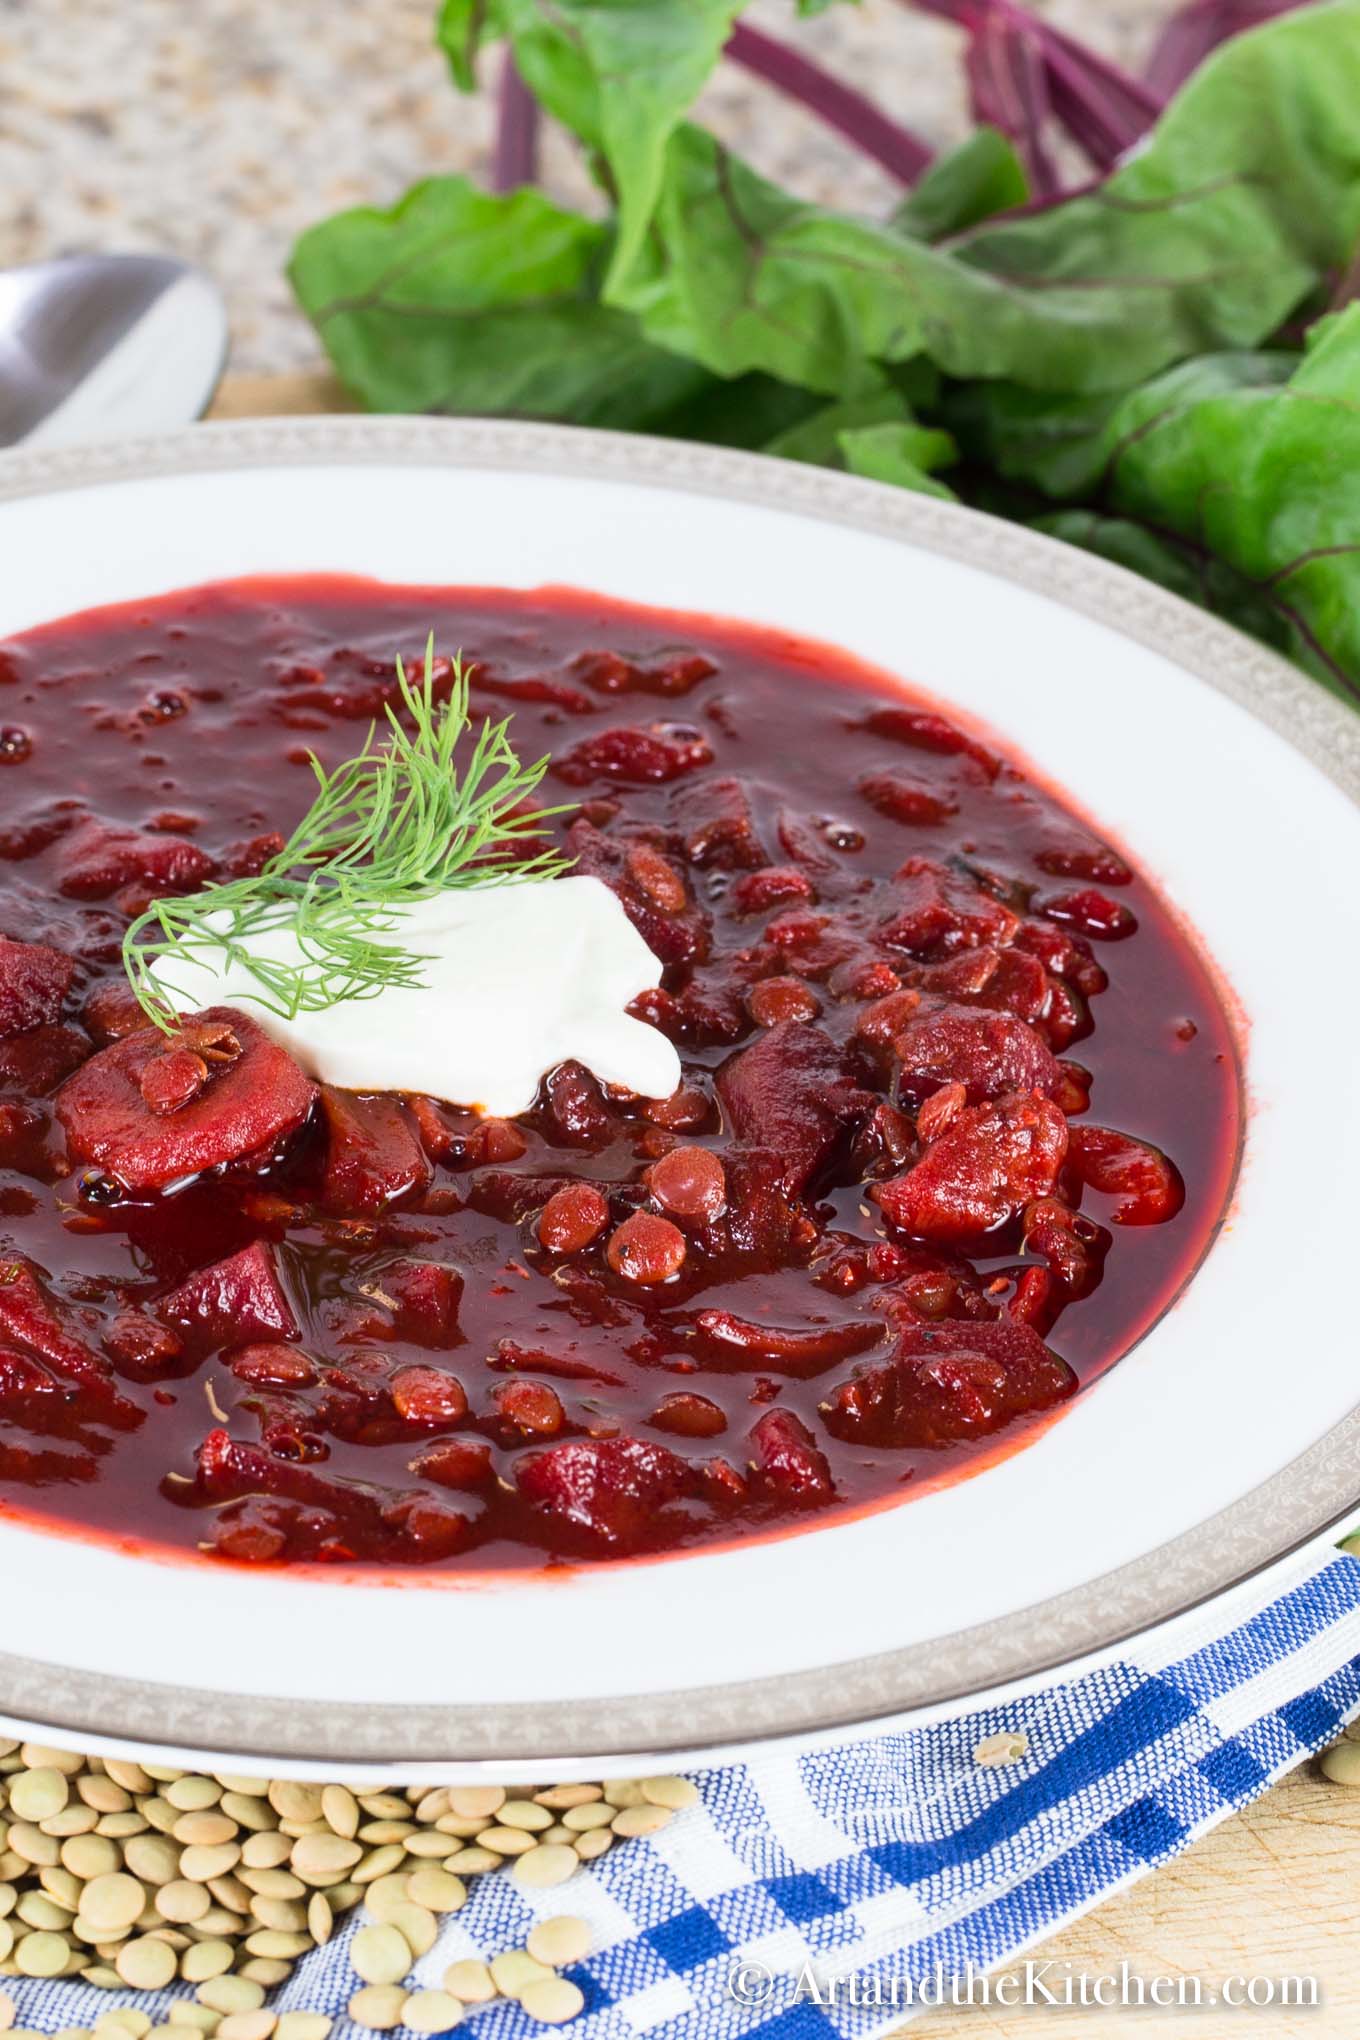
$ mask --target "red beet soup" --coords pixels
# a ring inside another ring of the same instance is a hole
[[[570,593],[410,587],[311,577],[243,581],[77,616],[0,646],[0,1511],[242,1562],[486,1568],[625,1557],[824,1520],[829,1512],[902,1498],[1021,1442],[1124,1352],[1169,1304],[1206,1249],[1230,1189],[1241,1114],[1234,1040],[1208,970],[1153,889],[1071,809],[989,742],[851,657],[767,631]],[[121,935],[150,899],[257,870],[311,804],[311,754],[331,768],[352,756],[429,635],[473,664],[473,716],[510,713],[521,757],[551,753],[550,800],[577,803],[552,826],[578,871],[610,885],[664,969],[632,1010],[672,1038],[685,1074],[672,1098],[644,1101],[559,1064],[522,1118],[498,1121],[428,1098],[317,1087],[246,1009],[217,1009],[189,1024],[175,1053],[144,1022],[121,973]]]

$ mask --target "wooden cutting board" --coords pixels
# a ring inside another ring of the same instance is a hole
[[[1067,1976],[1114,1977],[1123,1962],[1143,1978],[1200,1979],[1204,1999],[1199,2009],[1101,2009],[1092,1985],[1093,2009],[967,2007],[929,2013],[912,2022],[903,2040],[1042,2040],[1076,2031],[1082,2040],[1247,2040],[1360,2040],[1360,1792],[1331,1785],[1307,1764],[1177,1859],[1142,1878],[1033,1951],[1032,1963],[1050,1963],[1044,1981],[1057,1992]],[[324,413],[354,408],[333,376],[318,370],[280,376],[228,378],[210,415],[220,418]],[[1228,2008],[1213,1998],[1226,1982],[1239,1978],[1314,1978],[1317,2007]]]

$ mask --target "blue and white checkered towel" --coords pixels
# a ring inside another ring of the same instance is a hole
[[[1360,1709],[1360,1558],[1324,1553],[1275,1576],[1271,1600],[1222,1634],[1222,1609],[1177,1632],[1174,1658],[1152,1641],[1070,1682],[981,1712],[801,1756],[768,1754],[697,1776],[702,1801],[658,1835],[616,1848],[559,1891],[526,1893],[505,1874],[480,1878],[414,1980],[434,1986],[451,1960],[520,1946],[535,1918],[573,1911],[594,1928],[594,1951],[570,1972],[587,2002],[572,2032],[584,2040],[871,2040],[902,2025],[913,1989],[998,1966],[1187,1845],[1334,1736]],[[45,2032],[90,2022],[114,2003],[141,2001],[66,1984],[9,1982],[22,2024]],[[301,1964],[277,2006],[340,2013],[357,1984],[345,1955],[348,1932]],[[543,2028],[503,2000],[471,2014],[479,2040],[542,2040]],[[979,1742],[1002,1731],[1020,1731],[1027,1745],[1021,1761],[990,1769],[974,1758]],[[340,2017],[337,2036],[358,2036]]]

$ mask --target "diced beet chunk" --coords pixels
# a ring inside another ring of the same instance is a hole
[[[372,1308],[362,1312],[346,1330],[346,1340],[404,1340],[436,1351],[460,1344],[459,1312],[465,1279],[458,1269],[446,1263],[410,1260],[390,1263],[371,1278],[358,1281],[359,1292]]]
[[[669,808],[675,827],[680,831],[687,860],[698,867],[726,870],[757,870],[768,862],[757,834],[752,799],[745,782],[736,777],[709,777],[680,789],[670,797]]]
[[[1135,876],[1126,861],[1107,845],[1071,826],[1065,834],[1057,835],[1038,852],[1035,861],[1039,868],[1051,876],[1078,879],[1098,886],[1130,884]]]
[[[1013,1216],[1024,1204],[1051,1191],[1068,1149],[1068,1126],[1058,1106],[1037,1094],[1016,1092],[985,1105],[966,1109],[907,1173],[878,1186],[872,1193],[892,1223],[917,1236],[947,1242],[975,1240]]]
[[[215,861],[197,845],[179,836],[154,831],[119,828],[91,819],[65,837],[59,856],[60,890],[68,899],[102,900],[130,885],[150,887],[161,893],[189,892],[203,885],[215,875]]]
[[[964,948],[1009,943],[1019,923],[1013,911],[964,876],[921,858],[911,858],[901,868],[893,883],[893,909],[878,930],[880,941],[927,961],[944,957]]]
[[[864,727],[879,737],[913,748],[942,755],[965,755],[982,767],[988,779],[995,779],[1000,769],[999,759],[978,740],[969,736],[946,718],[932,711],[893,706],[870,712],[864,719]]]
[[[0,937],[0,1037],[18,1034],[33,1028],[58,1022],[77,967],[71,958],[51,947]]]
[[[738,1139],[774,1150],[780,1158],[780,1179],[789,1194],[799,1194],[826,1165],[849,1129],[872,1109],[875,1097],[860,1084],[844,1051],[820,1028],[810,1023],[787,1020],[773,1027],[721,1066],[716,1079],[717,1093]]]
[[[1064,980],[1087,999],[1098,994],[1108,986],[1108,977],[1085,940],[1068,930],[1048,921],[1024,920],[1016,934],[1015,946],[1019,951],[1033,955],[1053,976]]]
[[[627,1551],[645,1543],[657,1510],[684,1495],[689,1484],[687,1467],[668,1447],[621,1436],[615,1439],[571,1441],[547,1448],[521,1460],[515,1474],[520,1491],[561,1526],[579,1531],[585,1538],[610,1551]]]
[[[428,1186],[432,1173],[410,1111],[399,1098],[387,1094],[371,1096],[344,1091],[328,1085],[321,1088],[321,1106],[327,1140],[321,1191],[322,1202],[332,1211],[348,1213],[375,1213]]]
[[[1079,1383],[1070,1366],[1050,1350],[1028,1324],[1009,1320],[949,1321],[906,1328],[887,1362],[857,1370],[823,1404],[823,1418],[833,1435],[851,1443],[877,1447],[942,1447],[991,1434],[1019,1417],[1048,1409],[1073,1396]]]
[[[1057,1062],[1048,1046],[1034,1030],[1009,1012],[948,1003],[932,1010],[924,1007],[910,1018],[892,1046],[900,1064],[898,1087],[902,1100],[916,1108],[940,1086],[957,1082],[965,1086],[968,1105],[977,1105],[1012,1090],[1051,1092],[1058,1080]]]
[[[300,1328],[281,1276],[276,1249],[267,1242],[257,1241],[235,1254],[195,1273],[161,1301],[157,1309],[166,1320],[192,1329],[214,1345],[241,1345],[261,1341],[298,1339]]]
[[[812,903],[816,897],[815,887],[806,874],[793,865],[762,867],[745,874],[733,884],[730,897],[733,908],[738,914],[752,916],[767,912],[775,907],[793,902]]]
[[[1130,936],[1137,930],[1137,919],[1128,907],[1092,887],[1049,897],[1039,902],[1037,910],[1048,918],[1093,939],[1122,940]]]
[[[431,1348],[445,1348],[459,1341],[458,1319],[465,1280],[459,1270],[445,1263],[412,1261],[391,1266],[384,1271],[381,1286],[395,1306],[391,1319],[397,1336]]]
[[[753,1427],[750,1437],[752,1467],[759,1487],[783,1503],[801,1506],[818,1504],[834,1499],[835,1488],[829,1462],[805,1424],[791,1411],[777,1408],[767,1411]]]
[[[886,818],[907,825],[928,825],[942,822],[958,811],[958,802],[946,785],[933,783],[923,775],[895,770],[863,774],[858,783],[859,793],[875,810]]]
[[[1163,1152],[1151,1144],[1112,1129],[1091,1125],[1079,1125],[1071,1130],[1071,1155],[1079,1176],[1090,1188],[1117,1199],[1110,1215],[1117,1224],[1129,1226],[1157,1224],[1174,1217],[1183,1205],[1185,1192],[1180,1172]]]
[[[784,1158],[768,1149],[735,1146],[726,1150],[727,1211],[704,1228],[700,1236],[706,1250],[744,1272],[773,1267],[794,1258],[816,1238],[816,1226],[797,1209],[779,1177]]]
[[[67,1025],[47,1025],[34,1028],[0,1041],[0,1081],[33,1094],[47,1093],[78,1069],[90,1053],[90,1043],[82,1033]]]
[[[712,762],[712,749],[702,732],[687,724],[657,723],[646,726],[628,726],[601,731],[584,738],[556,758],[551,770],[568,785],[583,786],[602,778],[638,785],[665,783],[677,780],[699,767]]]
[[[579,874],[597,877],[614,891],[633,925],[662,964],[676,964],[700,959],[708,954],[710,935],[702,914],[691,902],[680,911],[662,911],[654,897],[638,882],[636,860],[629,855],[636,846],[629,837],[608,835],[580,816],[568,830],[568,848]]]
[[[210,1064],[207,1084],[196,1098],[166,1117],[150,1109],[139,1086],[147,1065],[166,1051],[166,1036],[157,1028],[148,1026],[99,1051],[64,1085],[55,1103],[74,1160],[95,1165],[132,1193],[154,1192],[204,1171],[269,1157],[309,1114],[317,1090],[285,1050],[270,1040],[258,1023],[241,1011],[221,1006],[194,1016],[191,1024],[221,1023],[230,1029],[241,1051],[233,1060]]]

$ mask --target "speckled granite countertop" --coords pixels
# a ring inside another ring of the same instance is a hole
[[[457,96],[431,39],[437,0],[169,0],[122,0],[98,9],[69,0],[0,0],[0,266],[81,248],[146,248],[177,252],[203,263],[225,287],[233,317],[233,369],[256,374],[306,366],[318,356],[312,333],[293,305],[282,272],[294,236],[326,213],[361,201],[387,204],[420,175],[482,167],[488,150],[490,101]],[[966,122],[954,30],[890,0],[862,0],[797,28],[790,0],[756,0],[749,17],[783,36],[797,37],[933,143],[955,139]],[[889,182],[801,113],[728,66],[707,92],[704,115],[751,158],[808,195],[846,205],[881,206]],[[1173,0],[1039,0],[1039,7],[1130,64],[1139,64]],[[545,151],[545,181],[564,199],[584,198],[586,185],[566,140],[554,136]]]

